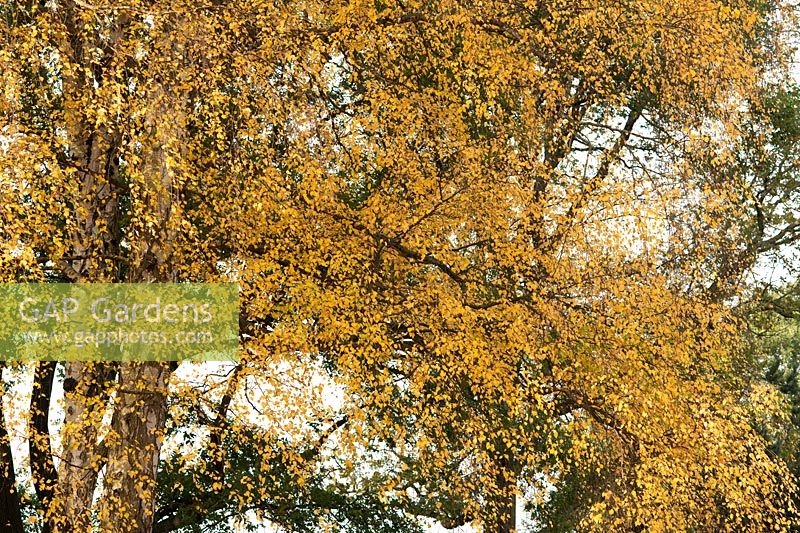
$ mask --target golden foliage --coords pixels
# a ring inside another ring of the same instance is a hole
[[[580,520],[581,529],[715,530],[784,530],[791,514],[787,474],[764,450],[729,389],[735,351],[735,324],[724,305],[703,299],[714,273],[673,269],[673,254],[705,254],[721,242],[688,236],[674,224],[688,206],[714,205],[693,227],[713,236],[732,189],[709,189],[679,164],[690,137],[722,123],[712,134],[724,139],[733,128],[738,104],[754,89],[761,67],[754,33],[765,17],[745,1],[681,0],[465,2],[168,1],[88,2],[72,0],[43,7],[6,4],[0,56],[3,151],[0,157],[0,275],[4,280],[42,279],[52,271],[73,281],[238,280],[242,285],[242,311],[251,323],[243,365],[253,377],[276,365],[325,361],[346,393],[343,406],[353,421],[345,435],[355,442],[385,441],[401,458],[385,491],[406,499],[408,468],[429,482],[417,494],[453,493],[465,502],[464,517],[494,523],[510,493],[526,488],[543,495],[568,470],[596,471],[602,480]]]

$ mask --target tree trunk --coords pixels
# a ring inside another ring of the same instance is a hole
[[[170,371],[167,362],[129,362],[121,364],[119,388],[116,398],[111,430],[107,438],[108,446],[108,459],[104,481],[104,494],[99,503],[98,515],[102,532],[151,533],[153,525],[157,471],[167,409],[167,384]],[[123,522],[119,521],[120,516],[129,517]]]
[[[23,533],[20,498],[17,489],[11,448],[3,411],[3,400],[4,392],[0,389],[0,530],[9,533]],[[3,367],[0,363],[0,374]]]
[[[56,362],[40,362],[35,367],[30,410],[28,446],[31,468],[32,480],[37,498],[44,512],[45,520],[42,529],[43,533],[49,533],[55,526],[51,523],[55,513],[55,509],[51,509],[58,480],[53,460],[49,428],[49,414],[53,382],[56,368]]]
[[[58,520],[58,530],[64,533],[89,530],[92,497],[97,484],[97,476],[104,459],[103,450],[97,445],[98,433],[108,406],[107,382],[113,379],[113,375],[107,363],[82,362],[75,361],[66,363],[64,384],[65,398],[65,419],[63,431],[63,444],[59,469]]]
[[[505,516],[505,520],[502,525],[502,533],[512,533],[516,531],[517,507],[517,499],[516,494],[512,494],[509,498],[504,515]]]
[[[516,494],[512,494],[502,501],[498,503],[496,510],[497,516],[487,523],[485,529],[485,533],[512,533],[516,532],[517,505],[516,498]]]
[[[490,508],[490,516],[484,528],[484,533],[516,533],[517,505],[517,482],[520,472],[520,465],[511,452],[507,451],[497,461],[496,485],[498,492],[494,498],[493,504]]]

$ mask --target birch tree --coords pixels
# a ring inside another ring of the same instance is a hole
[[[209,492],[235,495],[242,507],[263,500],[276,456],[301,486],[310,474],[306,455],[290,444],[314,434],[321,455],[347,458],[339,479],[358,483],[358,468],[345,464],[369,447],[383,452],[378,496],[450,525],[471,522],[493,533],[515,529],[517,494],[538,502],[571,477],[597,477],[573,521],[579,530],[787,529],[794,518],[793,485],[785,465],[771,457],[736,399],[737,322],[725,302],[708,296],[715,280],[702,265],[730,248],[726,225],[738,184],[692,172],[687,153],[708,137],[724,148],[742,120],[742,103],[758,89],[767,50],[779,49],[780,6],[754,6],[744,1],[526,2],[204,2],[71,2],[3,4],[2,90],[3,176],[0,182],[0,268],[4,280],[166,282],[235,279],[241,284],[242,363],[223,387],[231,405],[251,401],[249,382],[269,383],[277,369],[320,369],[342,393],[341,405],[326,409],[311,385],[294,402],[293,416],[271,412],[268,403],[293,393],[274,385],[252,405],[281,443],[280,453],[266,446],[253,478],[231,491],[231,479],[213,471]],[[222,435],[237,446],[252,438],[248,423],[229,424],[228,407],[191,392],[165,363],[67,363],[64,384],[67,394],[58,479],[42,517],[56,532],[91,529],[137,531],[153,530],[157,471],[170,396],[195,401],[173,403],[177,421],[208,407],[211,418],[212,469],[225,464]],[[53,472],[46,448],[37,471]],[[315,421],[314,431],[295,423],[306,415]]]

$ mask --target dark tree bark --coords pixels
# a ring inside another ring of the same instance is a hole
[[[57,474],[53,460],[48,423],[53,382],[57,363],[48,361],[38,363],[34,373],[34,379],[32,391],[29,426],[29,439],[28,443],[33,484],[36,495],[45,513],[46,520],[42,525],[43,533],[48,533],[54,529],[49,513],[58,481]]]
[[[485,533],[516,533],[517,510],[516,493],[517,482],[520,472],[520,464],[513,455],[513,451],[507,449],[497,460],[498,471],[495,479],[499,492],[493,499],[484,529]]]
[[[17,489],[11,447],[3,413],[3,396],[0,392],[0,530],[9,533],[24,533],[21,512],[21,503]],[[2,365],[0,365],[0,372],[2,372]]]
[[[516,533],[517,506],[515,494],[511,494],[504,497],[502,501],[498,501],[495,508],[496,512],[496,516],[492,517],[492,520],[486,524],[486,533]]]

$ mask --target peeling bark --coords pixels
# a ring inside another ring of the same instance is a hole
[[[131,362],[122,364],[111,430],[106,439],[108,446],[108,459],[104,479],[104,494],[99,503],[98,515],[101,531],[135,533],[151,533],[153,525],[157,470],[167,409],[167,387],[170,370],[167,363],[157,362]],[[124,521],[119,521],[120,516],[129,517]]]
[[[107,410],[108,398],[107,383],[113,379],[113,371],[106,363],[67,362],[64,382],[65,398],[65,419],[63,433],[63,444],[59,469],[58,526],[57,530],[65,532],[87,530],[89,526],[92,496],[97,484],[97,476],[104,458],[103,449],[97,445],[102,419]]]

